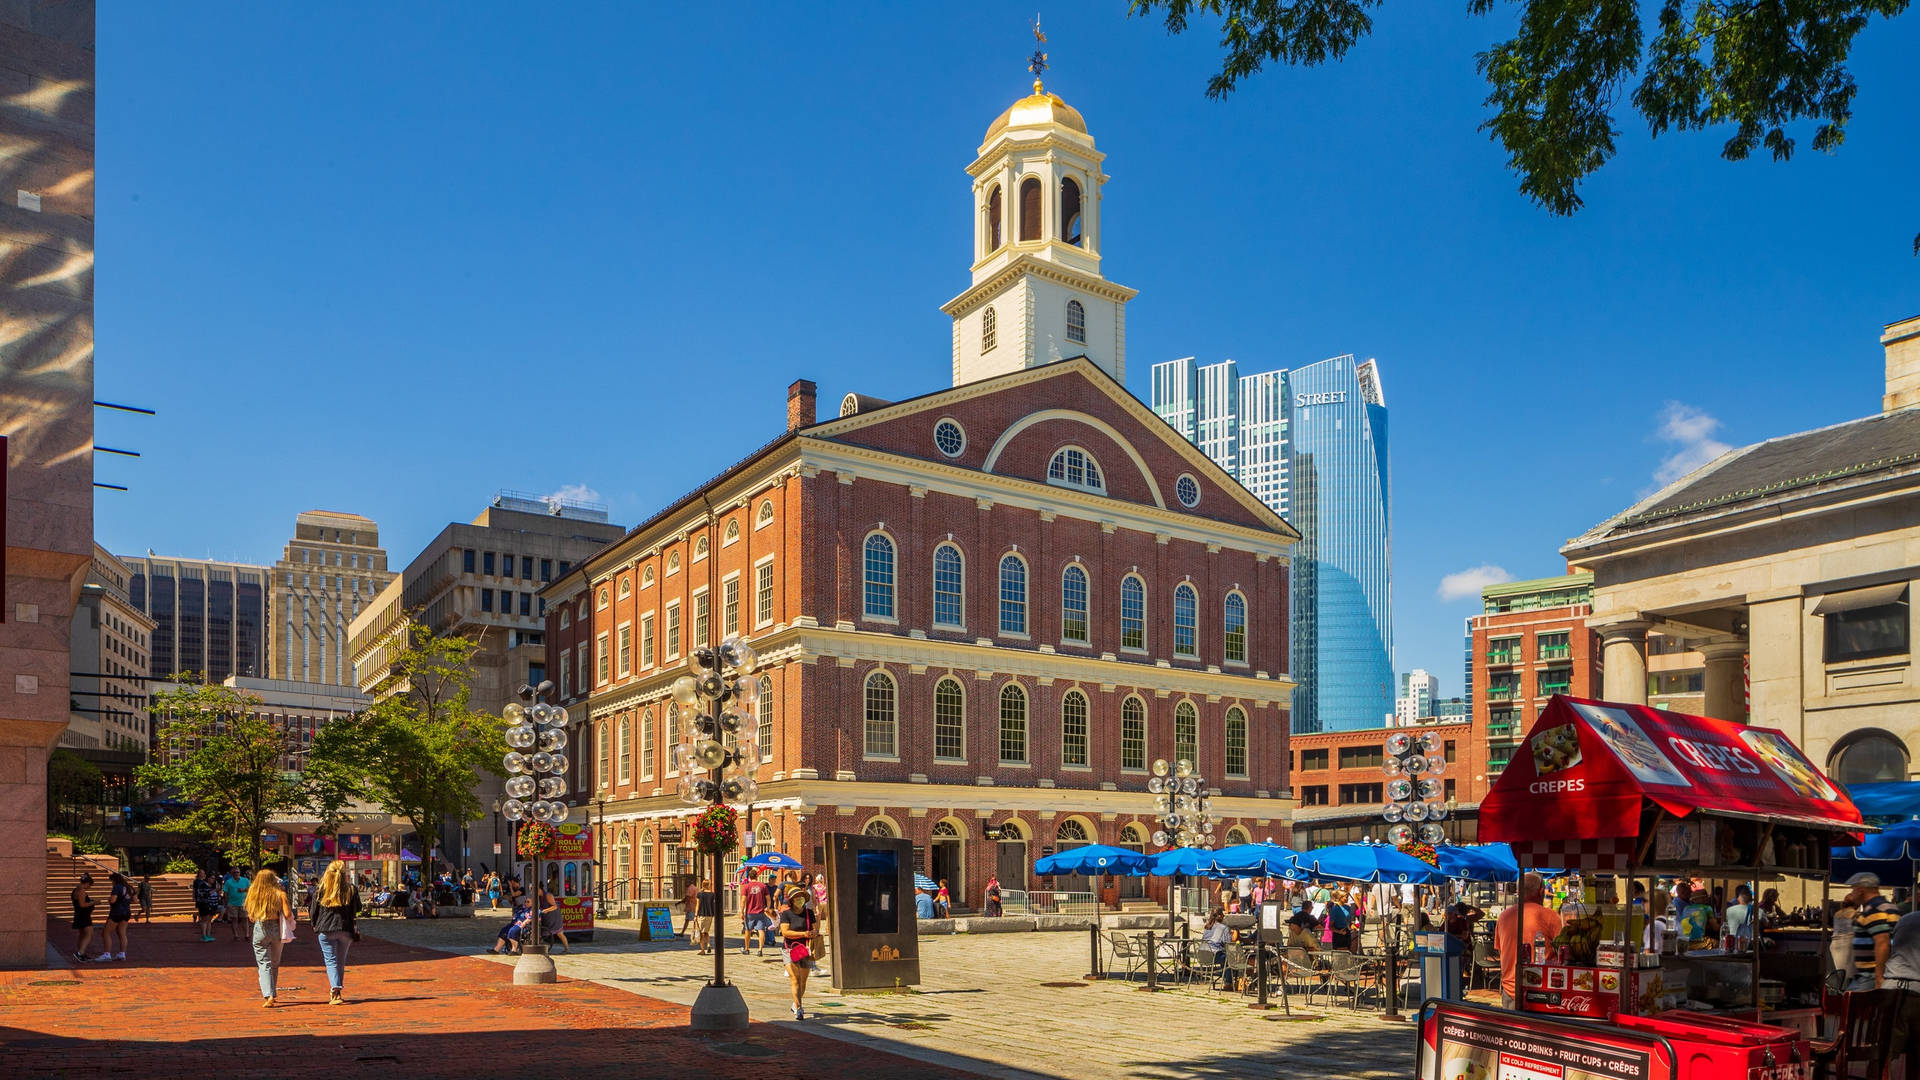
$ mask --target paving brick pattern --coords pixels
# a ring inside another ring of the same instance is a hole
[[[49,971],[0,972],[0,1075],[10,1080],[134,1076],[142,1080],[400,1076],[415,1080],[443,1077],[698,1076],[704,1078],[846,1078],[920,1076],[957,1079],[962,1073],[842,1041],[818,1038],[794,1025],[755,1024],[746,1034],[700,1035],[687,1031],[685,1005],[603,985],[567,979],[548,987],[515,987],[508,966],[365,936],[352,950],[347,985],[351,1005],[330,1008],[318,950],[306,926],[284,956],[281,1009],[262,1009],[249,945],[225,937],[204,945],[187,922],[170,920],[132,928],[130,961]],[[490,922],[437,923],[491,937]],[[70,946],[73,931],[49,922],[50,940]]]
[[[765,958],[740,956],[737,936],[726,964],[727,976],[739,986],[755,1019],[775,1028],[802,1029],[846,1044],[914,1057],[912,1076],[934,1066],[950,1066],[1005,1080],[1057,1077],[1142,1078],[1271,1078],[1275,1076],[1405,1080],[1413,1076],[1413,1026],[1339,1006],[1295,1007],[1294,1019],[1249,1010],[1245,998],[1199,987],[1151,994],[1119,981],[1087,982],[1089,941],[1084,933],[1060,932],[925,938],[921,943],[922,984],[916,994],[840,994],[822,976],[809,986],[807,1020],[795,1025],[787,1013],[788,991],[783,968],[770,950]],[[561,974],[636,994],[636,998],[691,1004],[713,965],[684,942],[640,943],[636,924],[603,925],[599,941],[554,958]],[[381,922],[372,931],[419,945],[478,955],[503,920]]]

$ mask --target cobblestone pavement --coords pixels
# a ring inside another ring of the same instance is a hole
[[[925,1077],[964,1080],[964,1074],[843,1041],[816,1038],[794,1025],[755,1024],[744,1034],[702,1035],[689,1032],[684,1006],[595,983],[568,980],[546,987],[514,987],[507,966],[384,941],[370,934],[352,948],[347,983],[349,1006],[329,1007],[318,950],[306,925],[283,955],[280,1008],[263,1010],[249,944],[226,937],[204,944],[184,918],[131,927],[129,961],[41,971],[0,972],[0,1077],[10,1080],[71,1079],[124,1075],[146,1080],[377,1078],[488,1080],[499,1077],[689,1077],[749,1080]],[[490,922],[450,921],[432,927],[491,936]],[[70,948],[73,931],[50,922],[50,940]]]
[[[1247,998],[1197,988],[1145,994],[1124,981],[1085,981],[1090,941],[1085,933],[1051,932],[926,938],[921,941],[922,986],[909,995],[834,992],[824,973],[808,986],[806,1021],[791,1021],[785,972],[771,949],[764,958],[741,956],[737,943],[726,959],[726,975],[739,986],[759,1027],[802,1029],[843,1042],[998,1077],[1268,1078],[1284,1076],[1410,1080],[1413,1070],[1414,1027],[1339,1007],[1294,1008],[1293,1018],[1247,1009]],[[713,965],[685,942],[638,942],[637,922],[601,926],[601,941],[554,958],[562,975],[677,1004],[691,1004]],[[394,940],[458,953],[481,954],[505,919],[483,914],[474,920],[382,922],[368,928]]]

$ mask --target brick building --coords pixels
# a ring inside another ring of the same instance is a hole
[[[1593,597],[1593,575],[1589,572],[1573,572],[1563,576],[1495,585],[1482,590],[1483,613],[1470,619],[1474,722],[1485,730],[1489,743],[1488,774],[1496,778],[1550,697],[1556,693],[1598,698],[1602,682],[1598,636],[1587,625]]]
[[[668,691],[694,643],[747,634],[763,659],[760,796],[749,812],[753,847],[783,850],[813,864],[825,833],[858,830],[914,839],[926,870],[977,907],[990,872],[1008,889],[1028,887],[1030,862],[1048,849],[1091,841],[1149,848],[1155,818],[1145,784],[1153,758],[1191,757],[1214,789],[1219,842],[1285,833],[1287,818],[1286,556],[1292,531],[1088,360],[1078,357],[892,404],[855,400],[852,415],[814,424],[811,383],[792,387],[789,432],[634,530],[549,590],[549,664],[579,725],[577,751],[592,762],[589,819],[601,822],[613,898],[671,894],[693,870],[692,851],[662,841],[692,815],[673,795],[672,749],[685,729]],[[1191,509],[1166,498],[1183,490]]]
[[[1484,723],[1430,719],[1407,725],[1361,731],[1296,733],[1290,738],[1289,771],[1297,804],[1292,831],[1293,844],[1301,849],[1352,842],[1366,838],[1381,839],[1386,826],[1380,814],[1385,802],[1384,739],[1395,730],[1416,734],[1432,733],[1440,742],[1446,769],[1439,778],[1442,786],[1441,801],[1449,802],[1450,816],[1442,825],[1452,843],[1471,843],[1477,838],[1477,807],[1494,779],[1488,767],[1489,741]]]

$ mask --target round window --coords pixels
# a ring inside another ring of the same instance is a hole
[[[937,448],[947,457],[957,457],[965,448],[965,434],[958,422],[951,419],[943,419],[936,424],[934,435]]]
[[[1182,505],[1189,508],[1195,507],[1200,500],[1200,490],[1196,479],[1189,474],[1183,474],[1176,480],[1176,493],[1179,500]]]

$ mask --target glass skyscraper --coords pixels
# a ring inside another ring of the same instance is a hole
[[[1154,365],[1153,409],[1301,532],[1293,563],[1291,616],[1293,677],[1298,683],[1291,720],[1295,732],[1353,730],[1381,726],[1394,711],[1396,686],[1391,660],[1391,564],[1387,412],[1375,362],[1341,356],[1299,368],[1242,376],[1232,361],[1200,367],[1190,358]]]

